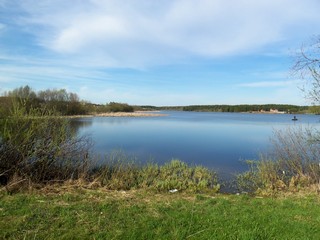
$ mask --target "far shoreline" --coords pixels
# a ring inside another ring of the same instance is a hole
[[[154,113],[154,111],[136,111],[134,112],[111,112],[94,114],[82,115],[66,116],[69,118],[78,118],[95,117],[159,117],[166,116],[169,114]]]
[[[71,118],[82,118],[103,117],[134,117],[132,118],[138,117],[136,118],[143,117],[162,117],[170,115],[166,113],[161,113],[161,111],[157,110],[151,111],[153,110],[147,110],[145,111],[124,112],[109,112],[92,114],[80,115],[72,115],[66,116],[64,117]],[[239,113],[246,114],[277,115],[283,115],[288,114],[286,115],[305,114],[312,114],[310,113],[293,113],[277,111],[249,111],[245,112],[219,112],[220,113]],[[214,113],[218,113],[218,111],[217,112],[213,111],[181,111],[184,112],[199,112]]]

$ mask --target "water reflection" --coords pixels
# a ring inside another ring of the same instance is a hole
[[[93,123],[92,118],[73,118],[75,119],[71,119],[70,124],[71,129],[75,131],[75,132],[79,132],[80,129],[92,126]]]

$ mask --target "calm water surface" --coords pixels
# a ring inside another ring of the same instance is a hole
[[[296,115],[299,121],[292,121],[293,115],[287,114],[214,113],[181,112],[169,111],[164,113],[169,115],[161,117],[145,117],[141,118],[119,117],[114,117],[110,118],[104,117],[83,118],[74,120],[79,129],[79,135],[89,135],[94,141],[94,151],[98,154],[104,155],[110,153],[115,150],[122,150],[129,155],[136,157],[140,162],[150,161],[162,163],[175,159],[179,159],[191,164],[200,164],[207,167],[212,168],[219,172],[223,177],[246,169],[246,165],[242,161],[249,159],[258,159],[260,153],[270,150],[271,145],[270,140],[275,129],[285,129],[290,126],[294,127],[298,127],[302,125],[310,125],[314,127],[320,127],[320,116],[312,115]]]

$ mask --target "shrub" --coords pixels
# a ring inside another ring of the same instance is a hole
[[[238,175],[237,180],[239,189],[243,191],[265,191],[269,192],[282,191],[297,191],[303,188],[306,188],[317,185],[320,190],[320,158],[319,133],[315,129],[298,127],[299,128],[289,128],[285,130],[276,130],[272,139],[273,146],[272,153],[261,157],[260,161],[248,161],[249,167],[249,171],[242,174]]]
[[[27,110],[24,102],[15,101],[12,108],[10,115],[0,120],[0,125],[1,129],[0,136],[0,179],[2,184],[6,184],[15,178],[19,177],[29,182],[38,183],[45,183],[51,181],[60,181],[72,178],[76,178],[84,175],[88,167],[88,153],[90,145],[86,138],[77,138],[69,125],[68,120],[61,118],[54,117],[54,114],[49,112],[45,109],[33,108]]]

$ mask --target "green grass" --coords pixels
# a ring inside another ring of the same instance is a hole
[[[83,190],[57,190],[54,194],[52,190],[48,193],[20,193],[13,195],[2,194],[0,200],[0,239],[319,239],[320,233],[320,196],[294,196],[283,198],[259,198],[244,196],[215,194],[211,196],[206,195],[179,193],[170,194],[166,193],[156,194],[144,191],[129,191]]]

